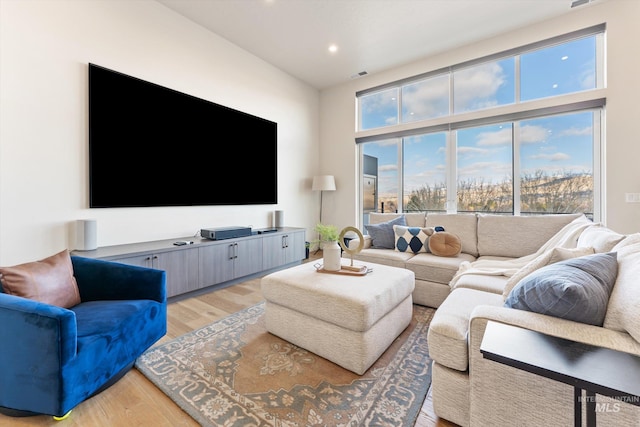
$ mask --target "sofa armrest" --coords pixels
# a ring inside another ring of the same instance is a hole
[[[52,373],[58,372],[61,366],[65,365],[67,361],[75,357],[77,337],[76,315],[73,311],[33,300],[0,292],[0,340],[3,344],[0,353],[0,366],[12,368],[0,370],[0,375],[8,374],[8,378],[0,378],[0,384],[10,390],[12,381],[27,379],[32,382],[34,377],[45,378]]]
[[[524,426],[557,425],[574,425],[574,391],[571,385],[485,359],[479,349],[481,345],[487,323],[493,321],[527,329],[569,340],[612,349],[633,354],[640,355],[640,344],[627,333],[530,312],[503,307],[479,306],[471,312],[469,336],[470,419],[473,420],[472,425],[515,425]],[[598,413],[598,425],[636,425],[640,415],[640,408],[629,403],[612,402],[609,398],[598,396],[596,402],[616,404],[617,411],[607,411]]]
[[[160,270],[77,256],[71,256],[75,276],[82,301],[111,300],[124,300],[147,299],[154,300],[161,303],[166,302],[166,271]]]
[[[631,337],[628,333],[605,328],[532,312],[504,307],[499,307],[483,305],[477,307],[472,311],[470,319],[470,336],[473,340],[472,344],[478,347],[472,349],[478,351],[487,321],[494,321],[535,331],[548,335],[595,346],[602,347],[633,354],[640,355],[640,343]]]
[[[372,239],[370,235],[364,235],[364,241],[363,248],[361,249],[366,249],[371,247],[372,241]],[[355,249],[359,246],[360,242],[360,239],[356,238],[349,241],[349,246],[348,244],[349,249]]]

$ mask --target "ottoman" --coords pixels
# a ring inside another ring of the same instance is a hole
[[[266,328],[270,333],[329,360],[359,375],[363,374],[374,363],[409,324],[413,314],[412,292],[414,288],[414,274],[411,270],[370,263],[353,264],[357,266],[365,265],[372,271],[363,276],[335,274],[320,272],[309,262],[294,267],[269,274],[261,279],[262,292],[265,299],[265,316]]]

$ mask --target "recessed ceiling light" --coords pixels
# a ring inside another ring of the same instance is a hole
[[[329,52],[333,53],[337,52],[338,48],[338,46],[334,44],[331,44],[328,49],[329,51]]]

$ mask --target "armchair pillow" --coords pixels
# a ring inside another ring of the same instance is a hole
[[[507,307],[545,314],[578,322],[599,326],[603,324],[610,296],[616,280],[618,268],[617,256],[614,252],[589,255],[558,262],[541,268],[527,276],[514,287],[504,304]]]
[[[371,224],[365,225],[365,228],[372,239],[372,247],[379,249],[395,249],[395,240],[393,226],[398,225],[406,226],[406,223],[404,215],[391,220],[377,224]]]
[[[9,267],[0,267],[0,282],[5,293],[30,299],[64,308],[71,308],[81,302],[80,296],[68,250],[64,250],[54,255],[39,261],[31,262]]]

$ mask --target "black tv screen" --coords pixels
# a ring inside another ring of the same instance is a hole
[[[89,194],[90,208],[171,206],[277,204],[277,123],[111,70],[94,64],[89,64]]]

